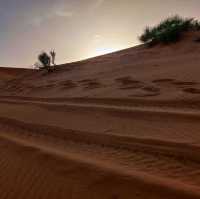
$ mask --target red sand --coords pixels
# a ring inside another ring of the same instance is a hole
[[[0,85],[1,90],[0,109],[0,195],[2,199],[19,198],[33,198],[106,199],[131,199],[135,198],[144,199],[188,199],[200,198],[200,82],[199,78],[200,70],[200,43],[194,41],[200,34],[199,32],[187,33],[183,41],[169,46],[156,46],[152,48],[140,46],[115,53],[75,63],[58,66],[53,73],[47,74],[43,71],[38,71],[15,69],[0,69],[1,80]]]

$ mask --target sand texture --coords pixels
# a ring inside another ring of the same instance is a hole
[[[4,68],[0,69],[0,88],[1,92],[0,101],[0,199],[129,199],[200,199],[200,56],[200,45],[196,40],[200,35],[197,31],[185,35],[184,41],[168,46],[159,45],[152,48],[140,46],[115,53],[79,62],[57,66],[54,72],[48,74],[44,71],[38,71]]]

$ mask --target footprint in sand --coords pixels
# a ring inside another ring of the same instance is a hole
[[[97,79],[84,79],[77,82],[80,82],[78,83],[84,84],[95,81],[97,81]]]
[[[184,92],[192,94],[200,94],[200,89],[196,88],[186,88],[182,90],[184,91]]]
[[[79,81],[78,81],[84,88],[85,89],[95,89],[103,87],[102,86],[102,84],[96,79],[84,79]]]
[[[156,79],[152,81],[153,83],[160,84],[172,83],[176,80],[168,78],[163,78],[165,79]]]
[[[180,89],[185,92],[187,93],[194,94],[200,94],[200,89],[195,88],[191,88],[191,86],[195,86],[198,85],[198,82],[190,81],[180,81],[173,79],[155,79],[157,80],[153,80],[152,82],[160,86],[162,86],[166,88],[175,89]]]
[[[160,88],[159,88],[152,86],[145,86],[147,87],[143,87],[135,92],[134,94],[128,96],[131,97],[152,97],[159,96],[160,94]]]
[[[173,79],[168,78],[164,79],[157,79],[152,81],[153,83],[160,84],[169,84],[177,86],[188,86],[195,85],[199,84],[197,82],[189,81],[180,81]]]
[[[54,84],[48,84],[43,87],[47,88],[52,88],[56,85]]]
[[[137,89],[142,87],[142,82],[141,82],[137,80],[133,80],[131,76],[127,76],[123,77],[117,78],[115,80],[118,84],[120,89],[128,90],[129,89]]]
[[[144,91],[153,92],[159,92],[160,90],[161,89],[153,86],[148,86],[143,88]]]
[[[60,83],[60,85],[61,85],[63,89],[72,89],[77,87],[77,86],[73,81],[69,80],[66,80]]]
[[[174,85],[182,87],[189,86],[197,85],[198,83],[197,82],[187,81],[189,82],[185,81],[174,81],[173,84]]]

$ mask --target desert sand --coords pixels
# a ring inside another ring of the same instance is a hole
[[[162,199],[200,199],[200,54],[200,43],[196,41],[200,36],[199,32],[191,32],[184,35],[184,40],[172,45],[164,46],[160,45],[150,48],[142,45],[114,53],[78,62],[56,66],[54,72],[48,74],[44,71],[2,68],[0,70],[0,87],[1,91],[0,106],[0,198],[5,199],[33,199],[65,199]]]

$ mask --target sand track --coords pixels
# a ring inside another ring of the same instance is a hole
[[[3,98],[0,104],[0,182],[1,186],[0,191],[1,198],[26,198],[28,193],[29,198],[76,198],[147,198],[200,198],[200,137],[199,112],[191,110],[182,111],[178,109],[172,111],[169,107],[167,111],[159,108],[151,107],[144,108],[118,105],[108,105],[83,103],[47,102],[39,100],[14,98],[10,99]]]

